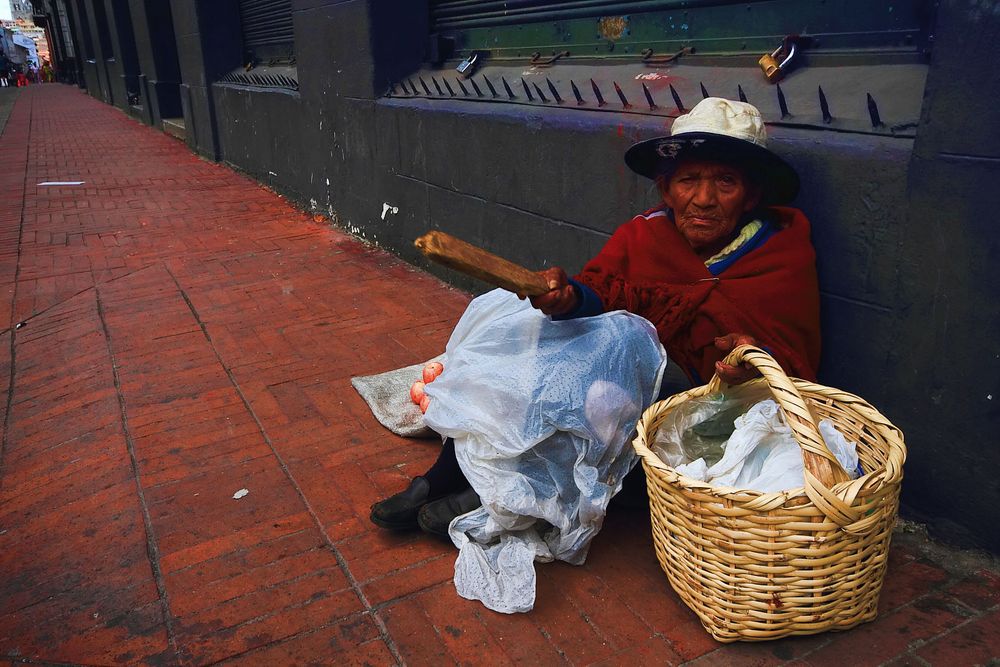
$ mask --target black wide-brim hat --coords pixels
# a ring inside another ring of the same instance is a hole
[[[766,147],[766,132],[759,111],[750,104],[717,98],[705,98],[688,113],[677,118],[674,122],[671,136],[658,137],[640,142],[630,147],[625,154],[625,161],[629,168],[641,175],[653,179],[660,175],[669,175],[682,159],[695,159],[716,161],[739,166],[761,186],[761,205],[785,205],[793,200],[799,191],[800,181],[794,168]]]

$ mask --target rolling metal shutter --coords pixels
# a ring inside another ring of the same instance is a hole
[[[239,0],[244,49],[246,54],[259,60],[286,59],[294,56],[294,36],[291,5],[291,0]]]
[[[537,53],[550,57],[568,50],[574,58],[628,58],[649,49],[666,56],[686,47],[698,50],[699,55],[755,55],[773,52],[789,34],[803,34],[809,37],[812,51],[876,55],[891,53],[916,55],[929,52],[931,41],[929,29],[934,11],[934,0],[894,0],[890,3],[867,0],[830,0],[826,2],[804,2],[800,0],[430,0],[430,32],[438,37],[438,52],[450,50],[464,57],[474,50],[487,51],[491,58],[525,58]]]
[[[448,30],[529,23],[538,21],[567,20],[637,12],[658,11],[696,7],[702,5],[737,4],[734,0],[632,0],[431,0],[431,18],[432,30]],[[762,0],[744,0],[738,4],[750,4]]]

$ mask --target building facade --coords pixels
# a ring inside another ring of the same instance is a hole
[[[597,252],[617,225],[656,203],[655,189],[623,167],[621,156],[631,142],[666,132],[671,119],[706,95],[749,99],[767,119],[773,147],[799,170],[804,186],[797,203],[812,219],[822,290],[824,348],[821,382],[864,396],[905,431],[910,450],[904,494],[905,510],[954,542],[1000,550],[1000,533],[976,528],[1000,523],[1000,451],[994,445],[998,425],[998,313],[993,297],[998,277],[995,180],[1000,170],[1000,133],[991,119],[1000,91],[991,44],[1000,29],[1000,16],[979,3],[957,0],[893,2],[758,0],[516,2],[433,0],[34,0],[36,19],[52,31],[60,71],[72,71],[86,92],[184,140],[197,154],[232,165],[363,238],[424,267],[411,241],[431,228],[444,230],[533,268],[559,264],[572,273]],[[769,82],[757,61],[766,53],[788,63],[779,84]],[[427,267],[464,288],[483,289],[459,276]]]

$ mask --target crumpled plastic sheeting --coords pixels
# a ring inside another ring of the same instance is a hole
[[[667,358],[653,326],[644,318],[622,311],[568,321],[553,321],[506,291],[496,290],[474,300],[457,325],[445,351],[449,361],[444,373],[425,389],[431,400],[424,420],[434,431],[455,439],[457,457],[462,470],[483,501],[483,508],[454,519],[449,532],[459,550],[454,581],[459,594],[502,613],[530,611],[535,599],[535,560],[545,562],[557,559],[578,565],[584,562],[591,541],[601,527],[607,506],[636,460],[629,443],[642,410],[655,399]]]
[[[804,465],[801,451],[775,400],[766,400],[753,405],[746,413],[735,420],[735,430],[728,440],[721,460],[708,468],[703,458],[674,467],[678,473],[713,485],[766,492],[778,492],[802,487],[804,483]],[[822,420],[817,426],[825,443],[851,478],[859,477],[856,443],[847,441],[829,420]]]
[[[423,438],[438,437],[435,433],[425,425],[422,413],[417,405],[412,402],[409,392],[412,384],[420,379],[424,366],[432,361],[447,363],[443,356],[439,356],[425,362],[373,375],[352,377],[351,383],[368,405],[376,419],[391,432],[404,437]]]

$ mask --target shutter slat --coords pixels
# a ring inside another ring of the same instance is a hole
[[[244,49],[250,53],[261,47],[287,46],[290,52],[294,42],[294,33],[291,6],[291,0],[239,0]]]
[[[743,0],[739,3],[733,0],[431,0],[431,22],[433,31],[449,28],[466,28],[529,23],[534,21],[565,20],[617,15],[635,12],[674,10],[688,9],[699,6],[734,4],[749,4],[765,0]]]

